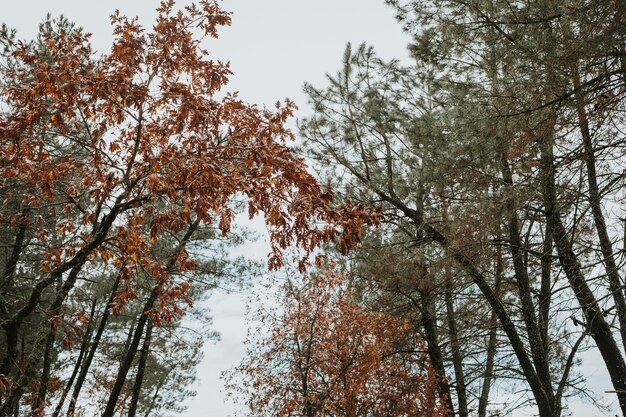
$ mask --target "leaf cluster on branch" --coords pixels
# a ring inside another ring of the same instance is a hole
[[[243,102],[236,94],[223,92],[231,72],[227,64],[214,60],[202,44],[203,38],[216,37],[219,27],[230,24],[230,17],[216,1],[205,0],[176,11],[174,1],[161,2],[151,30],[117,12],[111,16],[115,39],[109,52],[98,57],[89,44],[89,34],[62,19],[44,21],[34,42],[15,41],[14,33],[2,27],[0,142],[0,234],[3,248],[0,260],[0,415],[62,413],[74,416],[84,380],[91,377],[90,387],[100,387],[103,398],[90,402],[104,417],[124,412],[135,416],[140,397],[144,411],[158,402],[157,393],[150,401],[142,391],[142,383],[157,391],[165,384],[147,375],[159,349],[165,349],[163,328],[180,328],[182,315],[202,292],[196,289],[198,280],[212,281],[232,268],[207,254],[213,242],[237,238],[231,226],[238,207],[247,206],[249,216],[263,215],[270,237],[269,267],[275,269],[283,265],[285,248],[298,247],[298,265],[303,272],[318,245],[336,240],[344,253],[358,242],[364,225],[378,222],[377,212],[350,203],[334,204],[332,192],[320,185],[286,143],[294,136],[284,125],[295,107],[288,99],[273,110]],[[114,341],[117,333],[126,334],[124,348],[113,358],[106,358],[104,338]],[[59,374],[58,360],[70,360],[74,370],[70,376]],[[191,248],[202,241],[204,249]],[[99,359],[104,368],[91,365]],[[198,362],[190,352],[189,363]]]

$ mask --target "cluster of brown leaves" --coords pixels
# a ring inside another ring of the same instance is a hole
[[[272,269],[283,265],[282,250],[295,245],[304,251],[300,264],[303,270],[312,251],[320,244],[340,236],[343,251],[355,246],[364,224],[376,223],[378,215],[348,204],[336,208],[332,203],[332,193],[322,188],[308,172],[302,159],[295,157],[285,142],[294,136],[284,125],[295,108],[289,100],[272,111],[242,102],[236,95],[221,92],[231,72],[226,64],[212,60],[200,44],[203,36],[217,36],[217,27],[230,24],[230,18],[213,0],[204,0],[184,11],[173,11],[174,1],[162,2],[154,29],[148,33],[135,19],[129,19],[117,13],[112,16],[115,40],[110,52],[96,61],[88,41],[89,35],[72,27],[42,28],[40,46],[18,43],[0,93],[8,109],[0,118],[0,188],[4,203],[24,208],[15,212],[3,212],[0,221],[8,225],[22,224],[37,231],[33,247],[40,247],[41,262],[36,268],[51,277],[60,275],[79,264],[99,260],[121,269],[127,282],[142,270],[163,284],[166,298],[183,295],[185,288],[164,288],[172,271],[163,260],[150,257],[150,247],[166,235],[180,235],[197,219],[204,224],[216,224],[223,234],[228,234],[234,214],[231,202],[241,196],[248,201],[250,217],[262,212],[268,226],[273,249],[268,262]],[[185,271],[195,266],[182,246],[175,255],[177,271]]]
[[[252,416],[337,416],[354,417],[377,416],[447,416],[445,401],[437,395],[437,380],[420,346],[411,342],[411,328],[407,323],[380,312],[367,311],[357,304],[354,291],[347,287],[347,277],[343,274],[325,270],[321,274],[308,277],[303,287],[297,289],[290,283],[285,286],[285,297],[281,306],[285,310],[278,316],[266,315],[264,325],[269,327],[270,334],[265,338],[253,340],[249,357],[239,367],[230,384],[232,390],[245,396]]]

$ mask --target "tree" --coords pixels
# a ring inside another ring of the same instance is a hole
[[[492,149],[500,153],[502,178],[514,193],[525,195],[519,189],[537,190],[529,194],[525,207],[530,208],[544,225],[544,255],[541,294],[551,281],[550,270],[559,268],[576,302],[585,327],[605,362],[622,410],[626,412],[624,360],[622,348],[624,337],[624,295],[614,250],[615,236],[610,238],[606,224],[619,225],[619,219],[611,214],[610,202],[614,200],[623,153],[620,149],[624,83],[624,32],[623,25],[624,7],[609,1],[590,4],[576,1],[552,2],[447,2],[441,9],[434,3],[394,2],[400,16],[415,36],[411,47],[420,64],[434,69],[428,73],[442,90],[455,92],[453,107],[481,109],[456,118],[472,129],[475,139],[487,144],[489,135],[501,144],[491,142]],[[522,222],[514,217],[525,205],[512,202],[509,211],[509,239],[512,255],[518,244]],[[541,330],[535,331],[531,327],[545,328],[547,318],[543,313],[536,316],[541,325],[532,324],[533,318],[526,314],[529,337],[535,339],[536,357],[551,348],[541,348]],[[517,260],[516,279],[532,293],[532,280],[524,284],[525,278]],[[604,271],[601,278],[593,276],[589,268],[602,264]],[[530,312],[532,297],[522,295],[523,309]],[[556,301],[542,295],[540,311]],[[608,316],[615,314],[618,332],[614,332]],[[558,261],[553,265],[548,256],[554,248]],[[595,115],[594,127],[590,131],[588,121],[591,114]],[[514,164],[527,167],[521,171]]]
[[[348,47],[341,72],[329,78],[329,86],[322,89],[307,87],[315,114],[301,123],[306,146],[344,194],[355,200],[372,203],[383,202],[389,232],[379,239],[382,245],[397,253],[393,261],[381,260],[380,253],[366,262],[364,276],[371,280],[375,267],[406,262],[408,274],[389,273],[388,278],[406,283],[395,290],[421,308],[424,335],[431,334],[432,356],[442,356],[439,336],[432,331],[442,321],[422,313],[432,311],[432,296],[445,302],[445,315],[454,341],[459,335],[450,318],[456,318],[453,297],[466,297],[468,285],[474,284],[484,302],[474,298],[474,303],[488,304],[510,344],[515,359],[542,416],[560,415],[566,392],[582,392],[581,381],[572,374],[576,354],[588,333],[570,325],[568,316],[555,312],[575,305],[576,292],[560,288],[577,288],[566,272],[554,271],[553,243],[558,239],[540,208],[544,201],[536,195],[544,176],[537,176],[539,148],[528,143],[529,123],[540,123],[541,116],[501,117],[516,111],[506,107],[512,94],[518,92],[515,77],[489,78],[490,63],[517,65],[523,77],[525,56],[515,57],[479,36],[493,36],[494,28],[487,26],[484,33],[478,31],[475,49],[468,48],[467,54],[479,51],[483,60],[442,56],[446,49],[417,53],[417,47],[427,47],[428,36],[451,36],[440,48],[451,47],[459,28],[437,28],[416,34],[416,65],[408,68],[378,60],[371,49],[362,46],[354,54]],[[561,198],[561,209],[576,216],[577,227],[569,233],[576,238],[588,236],[584,221],[579,225],[577,193],[567,188]],[[470,379],[492,381],[495,342],[488,343],[483,379],[475,375]],[[476,337],[486,330],[494,342],[498,335],[490,332],[493,320],[477,323]],[[461,376],[457,350],[451,342],[451,371]],[[449,13],[450,24],[465,27],[464,13]],[[460,391],[457,403],[461,414],[469,411]],[[504,53],[507,60],[489,60],[491,53]],[[476,398],[485,408],[484,389]],[[497,81],[512,87],[502,92]],[[437,369],[439,373],[447,372],[444,364]],[[602,313],[594,315],[596,321],[601,321]],[[504,376],[518,379],[515,372]]]
[[[438,382],[420,343],[414,336],[408,323],[381,312],[366,311],[357,303],[346,275],[328,270],[323,270],[318,274],[307,277],[302,286],[298,288],[291,280],[284,285],[278,316],[266,311],[261,313],[263,328],[268,336],[252,338],[248,358],[237,368],[238,374],[231,376],[230,389],[246,401],[250,416],[286,416],[301,415],[309,417],[320,416],[347,417],[386,416],[449,416],[445,399],[438,395],[437,386]]]
[[[112,294],[114,303],[123,304],[136,297],[134,286],[138,275],[146,275],[150,285],[123,361],[119,367],[103,416],[112,416],[149,322],[156,326],[176,319],[183,311],[178,303],[188,300],[192,282],[176,279],[197,266],[186,247],[201,225],[211,225],[228,236],[238,196],[245,199],[250,217],[262,213],[269,229],[272,249],[268,262],[270,269],[283,264],[282,250],[291,245],[301,248],[300,269],[306,268],[309,256],[319,244],[338,238],[344,251],[357,243],[363,224],[376,222],[377,214],[350,204],[334,206],[331,192],[321,187],[307,171],[303,160],[294,156],[285,142],[294,136],[283,124],[294,108],[289,100],[272,111],[244,103],[235,95],[221,92],[231,74],[227,65],[211,59],[200,43],[203,37],[216,37],[218,28],[231,22],[215,1],[206,0],[176,12],[173,1],[161,2],[156,23],[151,31],[116,12],[112,17],[115,37],[110,53],[96,59],[88,41],[89,35],[65,22],[49,21],[42,25],[36,42],[17,42],[4,30],[1,96],[4,103],[0,121],[0,189],[3,199],[0,227],[3,244],[0,308],[2,354],[0,358],[1,414],[17,412],[23,399],[30,401],[34,413],[42,413],[48,405],[47,389],[54,388],[55,376],[51,374],[54,347],[58,346],[59,330],[68,325],[68,305],[84,282],[106,276],[93,271],[113,271],[119,282]],[[153,258],[150,249],[166,238],[177,242],[163,257]]]
[[[420,256],[420,250],[406,240],[411,238],[401,231],[389,231],[394,227],[391,222],[367,234],[358,249],[351,253],[350,264],[353,268],[352,281],[363,303],[368,308],[386,312],[400,319],[410,322],[414,330],[426,344],[427,352],[436,374],[440,376],[438,390],[448,396],[447,408],[454,410],[460,415],[467,415],[476,408],[476,401],[485,398],[484,403],[489,399],[489,389],[494,375],[502,379],[516,377],[510,371],[516,364],[510,357],[510,349],[498,342],[502,337],[491,313],[480,297],[460,271],[456,269],[449,259],[435,260],[435,256]],[[502,299],[506,299],[508,291],[503,289],[500,257],[495,253],[493,269],[496,291]]]

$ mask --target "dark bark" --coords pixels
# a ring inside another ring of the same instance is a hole
[[[303,410],[302,412],[305,417],[314,417],[316,413],[316,408],[311,400],[308,384],[308,380],[310,372],[310,364],[313,341],[313,329],[317,320],[312,320],[309,327],[308,338],[305,350],[303,351],[298,335],[294,333],[294,342],[297,350],[298,360],[296,361],[300,378],[300,393],[304,399]]]
[[[569,379],[570,372],[574,364],[574,360],[580,346],[583,341],[588,335],[583,331],[574,345],[571,349],[567,359],[563,368],[562,377],[557,388],[556,394],[557,398],[557,404],[561,405],[561,401],[564,391]],[[559,414],[561,411],[559,409]]]
[[[482,385],[480,393],[478,408],[478,417],[486,417],[487,406],[489,401],[490,390],[494,375],[495,356],[497,345],[497,326],[498,320],[494,311],[492,311],[488,322],[490,330],[488,339],[485,366]],[[500,290],[503,274],[502,255],[498,248],[496,256],[496,261],[494,289],[497,296],[500,297]]]
[[[153,326],[153,321],[149,320],[140,354],[139,362],[137,368],[137,372],[132,390],[132,394],[131,401],[128,412],[128,417],[135,417],[136,415],[139,398],[144,378],[147,360],[149,353],[152,334]]]
[[[63,290],[66,295],[72,287],[77,275],[91,253],[103,243],[107,236],[109,231],[118,215],[125,206],[118,203],[114,207],[109,214],[105,216],[97,231],[93,235],[92,239],[69,260],[61,265],[50,273],[47,277],[38,282],[34,287],[25,304],[8,322],[13,322],[19,324],[36,308],[45,289],[53,283],[61,278],[65,272],[71,271]],[[120,202],[125,196],[125,192],[118,199]]]
[[[468,411],[467,396],[465,378],[463,367],[463,360],[461,354],[459,340],[459,335],[456,320],[456,313],[454,307],[454,299],[452,278],[447,267],[446,270],[446,286],[445,291],[446,315],[450,337],[450,341],[453,365],[454,369],[455,379],[454,385],[457,396],[458,404],[458,413],[459,417],[468,417]]]
[[[138,321],[141,316],[134,317],[128,329],[128,333],[119,357],[119,361],[120,365],[122,364],[125,356],[129,350],[133,340],[134,332],[136,328],[136,325]]]
[[[92,326],[95,315],[97,300],[94,299],[91,307],[88,325],[81,343],[79,354],[75,363],[73,371],[64,388],[61,394],[61,397],[51,417],[58,417],[70,390],[81,368],[82,363],[88,348],[91,336],[93,330]]]
[[[468,257],[451,243],[444,235],[428,223],[424,221],[419,213],[406,205],[395,196],[391,196],[379,190],[375,190],[381,199],[391,204],[398,209],[425,231],[425,236],[433,240],[446,250],[455,261],[469,276],[481,292],[495,313],[512,347],[520,365],[522,372],[532,391],[537,404],[539,415],[543,417],[553,417],[552,403],[547,396],[538,377],[533,364],[526,351],[524,344],[519,335],[515,324],[486,278]]]
[[[126,378],[138,349],[144,330],[149,318],[149,313],[158,297],[159,293],[159,288],[157,284],[152,290],[143,308],[134,330],[131,342],[126,352],[121,361],[118,371],[116,379],[110,393],[108,401],[102,417],[113,417],[116,410],[118,398],[126,381]]]
[[[523,246],[519,228],[519,222],[513,200],[510,196],[506,204],[508,211],[508,232],[510,243],[509,248],[512,258],[516,283],[520,297],[522,317],[525,325],[532,358],[538,376],[549,402],[554,403],[554,393],[552,385],[552,377],[547,355],[544,349],[545,343],[540,332],[534,303],[532,297],[532,288],[526,264],[522,250]],[[501,167],[504,183],[509,187],[513,187],[513,178],[506,154],[504,152],[501,157]]]
[[[13,412],[18,412],[20,408],[20,401],[22,397],[26,392],[26,388],[37,376],[37,369],[38,360],[29,363],[29,358],[34,357],[38,358],[44,354],[40,353],[39,356],[33,353],[42,348],[41,344],[35,345],[31,351],[27,352],[26,343],[26,331],[22,330],[20,333],[21,338],[18,363],[28,365],[21,369],[19,373],[16,373],[14,378],[15,388],[10,391],[3,399],[4,402],[0,408],[0,417],[8,416]]]
[[[154,408],[156,404],[156,402],[159,397],[159,392],[162,386],[162,385],[161,381],[156,387],[155,391],[151,398],[150,404],[147,408],[145,415],[146,417],[150,416],[152,411]]]
[[[64,273],[70,270],[70,272],[55,300],[50,308],[51,312],[58,309],[71,289],[72,289],[81,270],[86,261],[89,254],[104,242],[110,228],[119,213],[126,206],[117,204],[103,220],[98,229],[94,234],[92,240],[76,253],[72,258],[57,268],[36,284],[30,294],[26,299],[26,303],[11,317],[5,320],[2,326],[6,335],[6,354],[0,369],[0,374],[9,375],[15,365],[17,336],[19,329],[23,322],[33,311],[37,306],[45,289],[55,282],[61,280]],[[124,194],[117,198],[120,202]]]
[[[446,404],[450,415],[455,415],[450,386],[447,381],[445,367],[442,354],[442,350],[438,340],[437,321],[432,290],[429,288],[420,288],[420,299],[421,303],[420,307],[422,325],[424,330],[424,334],[427,344],[428,355],[437,377],[438,390],[440,395],[446,398]],[[423,266],[420,280],[426,279],[425,272],[425,268]]]
[[[12,282],[16,267],[23,249],[25,235],[28,225],[28,220],[31,208],[27,207],[22,210],[20,221],[16,233],[14,243],[12,247],[10,255],[6,262],[2,277],[1,287],[6,288],[10,286]]]
[[[543,252],[541,258],[541,281],[538,299],[539,310],[538,321],[539,329],[544,345],[543,349],[546,354],[549,354],[550,346],[548,342],[549,314],[551,301],[552,289],[551,273],[553,245],[552,231],[549,223],[546,223],[543,244]]]
[[[159,295],[160,287],[160,283],[157,283],[153,288],[144,306],[141,316],[139,317],[131,343],[120,365],[117,376],[112,388],[104,411],[101,417],[113,417],[117,404],[118,399],[135,356],[151,311]],[[171,273],[176,264],[178,255],[197,228],[199,224],[199,220],[195,220],[189,227],[179,244],[173,255],[169,259],[166,266],[168,273]]]
[[[526,351],[523,343],[517,331],[516,325],[512,320],[499,298],[489,284],[485,276],[480,272],[469,258],[451,244],[447,238],[427,223],[423,223],[432,239],[446,249],[460,266],[468,273],[496,314],[509,340],[522,369],[522,371],[532,391],[537,402],[539,414],[543,417],[552,417],[552,406],[543,389],[543,384],[539,379],[532,363]]]
[[[624,350],[626,351],[626,301],[623,290],[621,280],[615,260],[611,241],[608,234],[606,224],[602,210],[602,199],[597,182],[596,159],[593,147],[587,114],[579,93],[575,98],[577,114],[584,148],[584,156],[587,173],[587,179],[589,191],[588,198],[594,221],[595,228],[598,236],[601,250],[603,257],[603,261],[609,282],[609,286],[615,305]],[[575,79],[574,85],[579,88],[579,82]]]
[[[416,256],[419,260],[417,267],[417,281],[420,298],[420,304],[417,306],[421,313],[421,321],[427,345],[427,349],[429,358],[437,377],[437,385],[440,396],[446,400],[446,406],[450,416],[455,416],[455,409],[447,376],[441,347],[439,343],[437,316],[435,305],[435,297],[433,293],[433,285],[429,280],[433,278],[428,276],[428,270],[424,261],[424,254],[420,249]],[[423,213],[425,192],[421,181],[418,184],[418,196],[417,201],[419,212]],[[418,240],[423,238],[423,231],[419,227],[416,236]],[[389,165],[391,162],[391,154],[389,149],[387,149],[387,160]],[[388,188],[393,189],[392,183],[389,183]]]
[[[568,234],[562,222],[560,210],[557,204],[556,184],[553,151],[553,140],[552,135],[548,134],[541,144],[541,155],[542,187],[546,220],[552,227],[554,242],[560,263],[579,303],[584,315],[587,329],[594,340],[606,365],[623,414],[626,415],[626,364],[613,335],[610,326],[604,318],[594,294],[588,286],[577,257],[573,251]]]
[[[46,338],[45,346],[43,354],[43,359],[41,375],[39,381],[39,387],[36,399],[37,400],[32,403],[33,415],[37,415],[45,409],[48,386],[50,379],[50,373],[52,358],[52,353],[54,342],[56,338],[56,327],[55,323],[52,323],[48,334]],[[54,315],[51,320],[55,320]]]
[[[37,400],[37,408],[41,408],[45,407],[45,401],[47,394],[48,384],[50,377],[51,356],[54,343],[56,336],[56,324],[51,322],[51,327],[45,343],[43,361]],[[83,264],[79,264],[72,268],[65,282],[63,283],[50,307],[49,313],[51,321],[57,320],[61,312],[61,308],[65,299],[74,285],[82,268]]]
[[[6,343],[6,350],[0,371],[0,375],[8,376],[11,372],[11,370],[15,368],[19,351],[17,346],[18,342],[19,327],[17,323],[14,322],[4,323],[2,327],[5,333]]]
[[[13,415],[19,415],[20,406],[19,402],[25,390],[21,387],[19,387],[15,390],[14,390],[6,397],[4,402],[0,408],[0,417],[8,416]]]
[[[110,295],[104,310],[97,330],[88,352],[87,356],[81,368],[68,406],[67,417],[73,417],[74,415],[76,403],[81,391],[89,369],[99,345],[99,343],[104,332],[110,313],[121,279],[121,275],[118,274],[111,290]]]

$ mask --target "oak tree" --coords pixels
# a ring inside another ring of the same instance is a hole
[[[59,333],[70,324],[67,306],[84,281],[99,279],[93,271],[109,269],[117,276],[112,302],[121,305],[136,297],[134,284],[141,273],[150,279],[150,289],[129,339],[129,345],[110,388],[103,416],[113,415],[147,328],[173,320],[183,312],[179,303],[189,299],[191,281],[177,278],[197,266],[186,247],[201,226],[210,224],[226,236],[230,233],[237,199],[244,198],[250,217],[262,215],[268,227],[272,249],[267,263],[271,269],[283,265],[283,250],[290,245],[300,248],[299,266],[304,269],[312,252],[321,243],[338,238],[344,251],[356,244],[364,224],[376,222],[376,214],[350,204],[334,205],[332,193],[320,185],[307,171],[303,160],[294,155],[286,143],[293,135],[284,124],[295,108],[288,99],[273,110],[248,104],[223,90],[231,73],[227,64],[214,60],[201,44],[203,38],[217,36],[218,27],[230,24],[230,17],[215,1],[205,0],[176,11],[172,0],[160,3],[156,22],[150,30],[117,12],[111,16],[115,37],[110,51],[98,57],[89,45],[89,34],[68,24],[50,21],[42,25],[35,42],[16,41],[9,35],[3,40],[0,129],[0,191],[3,201],[0,224],[3,247],[0,282],[0,344],[0,413],[11,414],[27,400],[35,414],[48,408],[48,390],[57,388],[56,376],[52,375],[53,349],[60,344]],[[176,243],[163,257],[153,257],[150,249],[165,239],[174,238]]]

